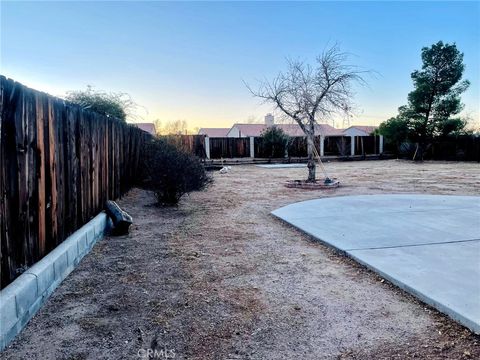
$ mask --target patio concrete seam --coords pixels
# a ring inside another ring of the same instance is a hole
[[[395,278],[377,267],[347,251],[346,255],[368,269],[379,275],[404,291],[413,295],[426,304],[435,308],[439,311],[465,326],[475,333],[480,335],[480,324],[469,318],[461,314],[450,306],[435,299],[401,280]]]
[[[472,206],[468,207],[452,207],[452,209],[437,209],[433,210],[429,209],[425,210],[413,210],[409,211],[403,210],[382,210],[383,213],[393,214],[412,213],[422,213],[435,211],[436,212],[443,211],[450,212],[456,210],[476,210],[478,206]],[[295,220],[307,218],[310,219],[323,219],[327,218],[338,217],[338,215],[324,215],[320,216],[316,215],[310,215],[312,216],[307,215],[307,216],[296,217],[294,216],[290,216],[290,219]],[[282,208],[279,208],[271,212],[273,213]],[[312,201],[313,200],[308,200],[304,202]],[[301,201],[297,204],[302,203]],[[283,207],[290,206],[287,205]]]
[[[427,243],[412,244],[402,245],[387,246],[381,247],[359,248],[345,249],[346,252],[351,251],[373,250],[387,249],[404,248],[423,246],[438,245],[444,244],[461,243],[467,242],[480,241],[480,238],[476,238],[474,239],[458,240],[441,242]]]
[[[88,254],[96,242],[102,238],[106,229],[109,225],[107,215],[102,212],[72,234],[42,259],[36,263],[0,292],[0,352],[4,349],[21,331],[47,300],[57,287],[80,262],[83,257]],[[92,232],[93,228],[93,237],[84,251],[78,251],[78,241]],[[73,246],[77,248],[76,256],[70,260],[69,252]],[[97,227],[102,230],[96,232]]]

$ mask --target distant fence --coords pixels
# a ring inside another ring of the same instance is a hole
[[[423,157],[426,160],[439,160],[462,161],[473,161],[480,162],[480,136],[476,135],[458,135],[434,140],[427,148]],[[416,149],[416,144],[412,143],[403,143],[397,148],[396,144],[388,142],[386,144],[386,150],[397,155],[399,157],[412,159]]]
[[[186,152],[202,158],[206,157],[205,142],[205,135],[165,135],[159,137],[163,139],[168,143],[172,144]]]
[[[333,136],[325,138],[324,147],[324,156],[347,156],[351,155],[351,137],[347,136]],[[363,154],[361,153],[355,152],[355,154]]]
[[[425,158],[439,160],[448,160],[475,161],[480,162],[480,137],[476,136],[462,135],[434,141],[431,147],[425,155]]]
[[[252,156],[251,147],[251,137],[244,137],[238,138],[230,137],[208,138],[207,140],[205,135],[169,135],[160,137],[166,141],[182,149],[187,152],[202,158],[208,157],[212,159],[231,158],[243,158]],[[343,157],[352,155],[352,137],[348,136],[328,136],[324,138],[324,156],[338,156]],[[354,152],[355,155],[364,155],[379,154],[381,145],[380,136],[372,136],[355,137]],[[288,157],[307,157],[307,138],[301,137],[290,137],[288,143]],[[256,158],[269,158],[273,156],[269,153],[262,137],[253,137],[253,156]],[[320,153],[321,144],[321,135],[317,135],[314,140],[315,146]]]
[[[359,136],[355,137],[355,154],[361,155],[365,155],[380,154],[380,143],[379,136],[375,136]]]
[[[134,182],[142,144],[150,135],[137,128],[66,103],[62,100],[31,89],[0,75],[0,196],[0,232],[1,284],[2,288],[63,241],[70,234],[88,221],[102,209],[106,200],[116,198],[128,190]]]
[[[290,137],[287,144],[288,152],[288,157],[307,157],[307,141],[306,137]],[[255,157],[260,158],[270,158],[271,154],[267,150],[262,137],[255,137],[254,141],[255,147]],[[317,149],[319,149],[320,140],[320,136],[316,136],[314,142]]]
[[[184,150],[204,159],[209,153],[210,159],[231,158],[243,158],[252,156],[250,137],[240,138],[223,137],[206,139],[205,135],[174,135],[165,137],[169,143],[173,143]],[[395,144],[385,142],[382,149],[382,141],[380,136],[369,135],[371,136],[325,136],[323,146],[324,156],[330,156],[347,157],[352,155],[352,149],[355,156],[362,156],[379,154],[383,152],[390,154],[394,153],[407,158],[413,156],[416,147],[411,144],[403,144],[402,149],[397,150]],[[449,138],[440,139],[433,142],[425,154],[424,159],[447,160],[480,161],[480,137],[463,135]],[[288,144],[288,157],[307,157],[307,137],[290,137]],[[270,158],[272,154],[268,152],[262,137],[253,137],[253,154],[255,158]],[[316,148],[320,150],[320,136],[316,136],[314,141]]]
[[[210,148],[210,157],[214,159],[223,158],[233,158],[250,157],[250,138],[231,138],[225,137],[223,138],[209,138]]]
[[[250,138],[233,138],[224,137],[220,138],[209,138],[210,148],[210,158],[214,159],[225,158],[233,158],[250,157]],[[324,138],[324,156],[347,156],[351,155],[351,136],[329,136]],[[364,137],[355,137],[355,155],[361,155],[380,154],[380,136],[366,136]],[[307,157],[307,141],[306,137],[291,137],[288,142],[288,157]],[[253,143],[254,145],[254,158],[270,158],[272,154],[269,154],[262,137],[254,137]],[[320,136],[316,136],[314,142],[318,152],[320,148]]]

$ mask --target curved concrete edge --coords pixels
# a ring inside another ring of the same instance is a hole
[[[447,246],[465,246],[465,244],[479,244],[479,235],[478,219],[471,221],[466,218],[467,224],[461,228],[465,233],[457,239],[444,239],[440,241],[436,237],[436,242],[425,243],[421,242],[392,244],[387,242],[381,247],[373,247],[369,244],[363,247],[359,246],[352,248],[343,242],[344,236],[331,237],[332,231],[338,233],[338,223],[331,221],[338,217],[349,219],[349,214],[361,211],[357,207],[360,201],[371,199],[375,201],[384,194],[369,195],[342,196],[308,200],[290,204],[272,211],[271,215],[334,250],[341,255],[349,257],[368,269],[386,279],[399,288],[413,295],[422,302],[435,308],[472,331],[473,333],[480,334],[480,321],[478,306],[472,311],[465,312],[468,302],[464,301],[462,296],[478,296],[478,286],[470,288],[455,298],[459,301],[453,301],[440,292],[431,292],[429,287],[411,277],[399,276],[398,272],[393,271],[383,264],[389,261],[384,260],[384,251],[393,251],[400,252],[405,249],[415,249],[415,254],[423,247],[428,247],[431,254],[435,248]],[[415,196],[418,200],[408,206],[418,214],[430,211],[441,213],[456,210],[465,222],[463,214],[469,212],[473,214],[480,209],[480,197],[444,195],[387,194],[394,199],[401,199],[406,196]],[[387,209],[380,204],[376,204],[380,210],[368,209],[377,222],[379,213],[387,213],[391,216],[402,211],[389,205]],[[442,200],[452,200],[456,208],[452,210],[445,207],[443,203],[431,205],[431,210],[425,208],[429,201],[436,198]],[[321,220],[326,221],[326,227],[334,227],[331,232],[317,231],[319,227],[311,226],[305,226],[307,222],[315,225]],[[468,269],[467,265],[472,264],[472,260],[462,256],[462,270]],[[467,279],[478,279],[478,265]],[[384,262],[374,261],[366,252],[377,253],[376,258]],[[477,227],[471,232],[465,230],[469,225],[477,223]],[[478,264],[479,250],[475,250],[471,255],[477,257],[474,263]],[[458,226],[447,236],[451,237],[458,234]],[[391,238],[391,229],[387,229],[384,237]],[[369,231],[368,227],[353,234],[360,237],[362,231]],[[447,287],[457,292],[462,287]],[[320,201],[322,206],[316,208],[312,205]],[[332,212],[333,216],[325,216],[325,212]],[[348,200],[355,200],[355,204],[348,204]],[[435,260],[434,255],[430,255],[430,259]],[[419,233],[412,232],[416,238]],[[448,267],[445,269],[459,270],[454,268]],[[448,222],[444,226],[450,226]],[[441,278],[444,282],[448,280]]]
[[[331,249],[341,256],[348,257],[357,262],[369,270],[372,271],[404,291],[411,294],[424,303],[436,309],[469,329],[476,334],[480,336],[480,324],[475,322],[456,311],[420,291],[397,279],[386,272],[362,259],[358,256],[354,254],[356,252],[341,249],[328,242],[323,240],[312,233],[301,229],[273,212],[270,212],[273,216],[292,228],[299,230],[321,244]]]
[[[480,325],[457,311],[430,296],[398,279],[386,272],[355,255],[350,252],[346,252],[346,255],[359,263],[368,269],[376,273],[399,288],[411,294],[424,303],[436,309],[469,329],[473,332],[478,335],[480,334]]]
[[[106,214],[102,212],[67,238],[52,251],[25,272],[0,292],[0,352],[4,349],[21,331],[46,301],[56,288],[73,270],[84,256],[89,253],[95,243],[103,237],[110,222]]]
[[[343,256],[347,256],[347,250],[337,247],[329,242],[322,239],[312,232],[301,228],[294,223],[289,221],[276,211],[284,208],[280,208],[275,210],[270,213],[272,216],[280,221],[284,224],[296,230],[300,231],[309,237],[314,241],[319,243],[327,247],[332,250],[337,254]],[[310,201],[312,200],[307,200]]]

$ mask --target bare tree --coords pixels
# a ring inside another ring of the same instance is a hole
[[[314,65],[312,66],[301,61],[295,61],[289,60],[286,72],[281,72],[271,81],[266,80],[260,83],[258,90],[254,90],[247,84],[248,88],[253,95],[273,104],[301,127],[307,138],[308,164],[308,182],[315,182],[314,140],[315,136],[315,125],[321,120],[325,120],[335,114],[349,112],[353,95],[351,85],[355,82],[364,83],[362,76],[363,71],[359,71],[353,66],[346,64],[347,54],[340,51],[337,46],[333,46],[318,56]]]
[[[162,127],[162,125],[160,121],[158,121],[158,128],[156,123],[156,125],[158,134],[161,135],[185,135],[189,133],[188,126],[188,122],[185,120],[173,120],[165,122]]]

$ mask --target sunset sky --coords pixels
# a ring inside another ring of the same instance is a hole
[[[242,81],[255,85],[256,79],[271,78],[284,67],[286,57],[312,62],[326,48],[337,42],[343,51],[351,53],[350,63],[374,72],[366,78],[369,86],[357,88],[355,100],[357,107],[353,123],[375,125],[395,115],[398,107],[406,103],[407,93],[413,89],[409,73],[421,67],[420,49],[439,41],[454,42],[465,55],[466,77],[473,84],[463,96],[465,107],[464,114],[479,120],[480,40],[480,2],[427,2],[401,2],[233,3],[98,2],[1,2],[1,73],[31,87],[62,97],[66,91],[84,89],[88,84],[102,90],[129,93],[140,106],[139,113],[147,121],[161,121],[186,120],[190,127],[228,127],[237,122],[245,122],[250,118],[262,119],[272,108],[251,96]]]

